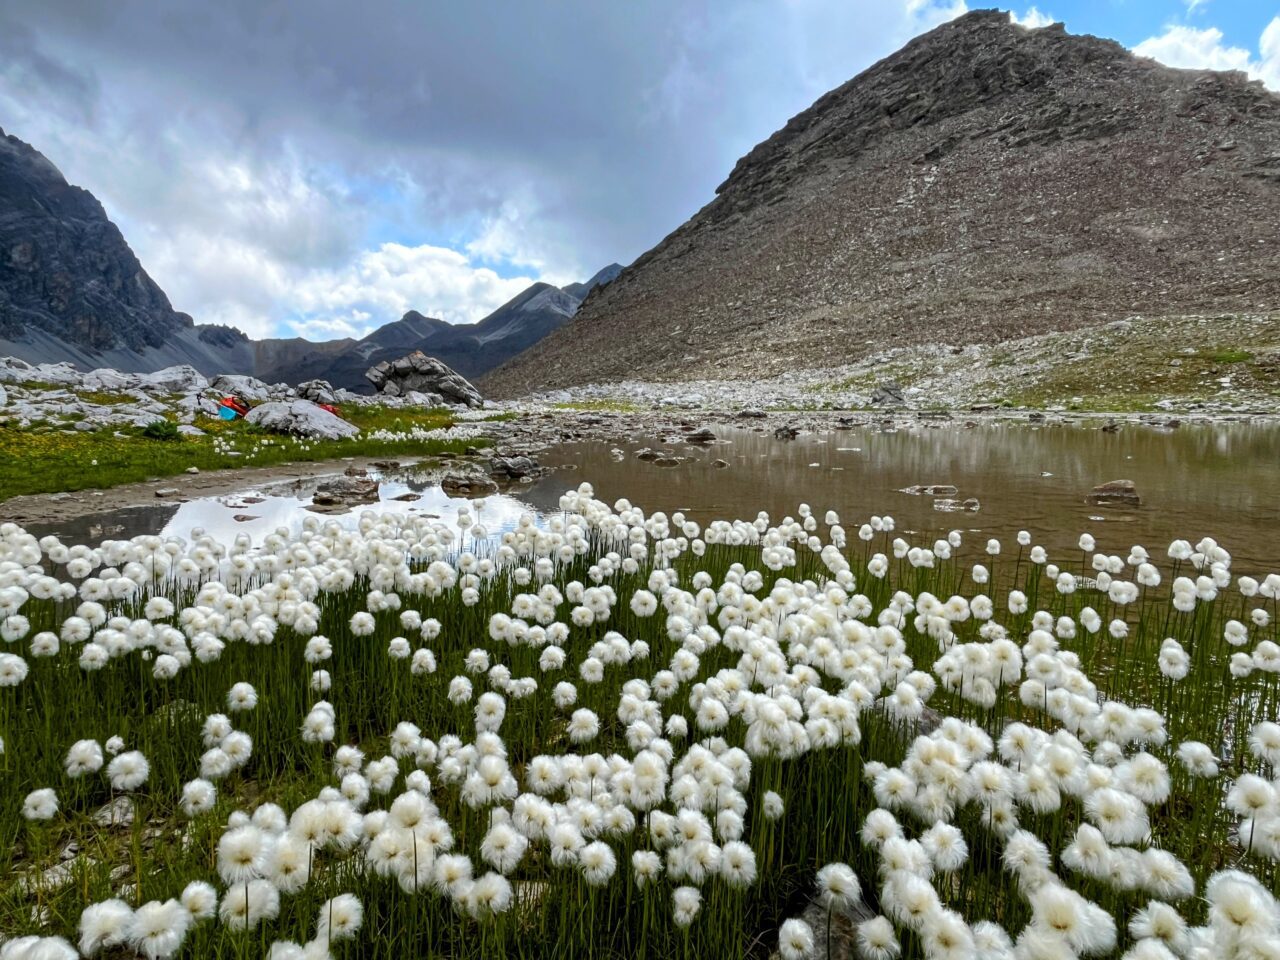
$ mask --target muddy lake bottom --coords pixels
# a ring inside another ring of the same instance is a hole
[[[1237,572],[1269,572],[1277,568],[1276,534],[1280,532],[1280,425],[1270,422],[1193,424],[1171,429],[1132,423],[1113,433],[1091,426],[1004,423],[964,426],[952,423],[883,429],[862,427],[804,434],[793,440],[778,440],[767,430],[716,427],[716,442],[698,445],[645,436],[614,443],[595,441],[554,444],[536,455],[551,472],[531,483],[516,483],[485,499],[479,518],[491,535],[511,528],[526,511],[545,517],[558,512],[560,494],[586,480],[609,503],[623,497],[647,511],[683,512],[696,522],[753,518],[763,509],[775,522],[807,502],[820,519],[828,509],[836,510],[855,544],[855,529],[873,515],[894,517],[896,535],[923,546],[958,529],[972,546],[997,537],[1010,552],[1019,529],[1059,558],[1076,553],[1079,533],[1093,533],[1100,550],[1124,555],[1134,543],[1162,553],[1172,539],[1212,536],[1232,553]],[[252,486],[246,477],[246,486],[227,494],[145,504],[27,526],[31,532],[77,542],[151,534],[188,538],[200,528],[226,542],[243,533],[255,542],[276,529],[300,530],[318,478]],[[417,478],[411,469],[384,473],[378,501],[326,516],[353,525],[364,510],[405,510],[451,518],[467,500],[445,495],[434,479]],[[1089,502],[1092,487],[1118,478],[1132,480],[1143,501],[1139,507],[1103,507]],[[950,485],[956,492],[933,496],[903,491],[926,485]],[[637,455],[646,448],[666,454],[656,463]]]

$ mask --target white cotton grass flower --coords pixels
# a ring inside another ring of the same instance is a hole
[[[782,797],[777,793],[773,791],[768,791],[764,794],[763,801],[763,813],[766,820],[775,821],[781,818],[785,811],[785,803]]]
[[[821,868],[816,874],[816,885],[821,902],[830,909],[844,910],[850,907],[861,900],[861,886],[854,871],[845,863],[832,863]]]
[[[113,790],[128,792],[135,790],[145,783],[150,773],[150,764],[142,753],[136,750],[117,754],[107,765],[107,775]]]
[[[181,947],[193,921],[187,909],[178,900],[168,900],[163,902],[153,901],[144,904],[133,913],[127,932],[127,940],[132,949],[149,960],[163,960],[174,956]]]
[[[78,960],[79,955],[76,950],[65,938],[58,936],[47,937],[25,936],[0,944],[0,960]]]
[[[935,869],[945,873],[954,872],[964,865],[968,858],[968,847],[959,829],[949,824],[938,822],[921,836],[921,843]]]
[[[487,832],[481,844],[481,857],[502,875],[510,874],[520,862],[528,847],[529,839],[510,825],[505,823],[495,823]]]
[[[251,825],[244,825],[227,830],[219,840],[217,850],[217,863],[219,874],[228,885],[239,884],[263,875],[269,848],[267,839],[259,829]]]
[[[1205,896],[1209,903],[1209,923],[1222,940],[1229,943],[1239,938],[1276,938],[1276,901],[1253,876],[1237,871],[1227,870],[1214,875],[1205,886]]]
[[[344,893],[330,899],[321,904],[317,912],[316,927],[316,940],[327,943],[354,938],[362,926],[364,912],[361,902],[354,894]]]
[[[1129,922],[1129,935],[1136,940],[1157,940],[1178,955],[1184,955],[1188,940],[1187,923],[1174,907],[1161,901],[1153,900],[1132,915]]]
[[[1062,939],[1076,953],[1088,955],[1106,953],[1114,948],[1116,941],[1115,920],[1111,915],[1073,890],[1057,883],[1050,882],[1027,894],[1032,908],[1032,927]]]
[[[653,883],[662,875],[662,861],[656,852],[649,850],[637,850],[632,855],[632,874],[637,887],[643,888]]]
[[[721,878],[732,889],[746,889],[755,883],[757,876],[757,864],[754,852],[748,844],[738,840],[728,840],[721,849],[719,869]]]
[[[792,918],[784,921],[779,932],[779,954],[783,960],[806,960],[813,956],[815,942],[812,928],[804,920]]]
[[[90,905],[82,911],[78,927],[80,935],[78,943],[80,952],[89,958],[103,951],[122,946],[126,943],[133,918],[134,909],[121,899],[111,899]]]
[[[223,924],[233,930],[246,930],[254,928],[264,921],[275,919],[280,910],[280,894],[277,888],[265,879],[252,879],[245,882],[235,883],[223,896],[219,909],[219,916]]]
[[[237,682],[230,689],[227,695],[227,708],[233,712],[243,712],[252,710],[257,706],[258,696],[253,686],[246,682]]]
[[[679,928],[686,928],[690,926],[700,910],[702,898],[700,892],[697,888],[688,886],[681,886],[674,889],[672,897],[674,921]]]
[[[51,819],[58,813],[59,805],[57,796],[53,788],[41,788],[29,793],[24,800],[22,810],[23,817],[30,821],[46,821]]]
[[[1263,721],[1255,724],[1250,733],[1249,742],[1249,748],[1254,757],[1271,765],[1273,771],[1280,772],[1280,724],[1269,721]]]
[[[603,842],[594,841],[582,847],[578,854],[578,862],[588,885],[598,887],[607,884],[616,870],[616,858],[611,848]]]
[[[864,960],[893,960],[901,953],[901,945],[892,923],[885,916],[877,916],[857,924],[857,946],[858,956]]]
[[[181,800],[181,807],[186,817],[195,817],[212,810],[217,801],[217,791],[213,784],[207,780],[197,778],[183,785]]]
[[[1176,752],[1178,760],[1192,776],[1203,778],[1213,778],[1218,776],[1219,771],[1218,760],[1209,746],[1201,742],[1195,741],[1184,741],[1179,746]]]
[[[7,687],[15,687],[24,681],[28,674],[28,664],[19,656],[7,653],[0,653],[0,688]],[[19,618],[11,617],[5,623]],[[0,630],[4,629],[1,625]]]
[[[574,743],[584,743],[594,739],[598,735],[600,728],[600,723],[595,711],[583,708],[573,711],[568,728],[569,740]]]
[[[217,910],[218,898],[216,890],[211,884],[201,881],[192,881],[184,889],[179,900],[190,916],[193,922],[199,922],[213,917]]]

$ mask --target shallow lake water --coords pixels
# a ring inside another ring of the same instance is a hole
[[[1123,552],[1136,543],[1161,552],[1172,539],[1212,536],[1232,552],[1240,569],[1280,570],[1280,425],[1240,423],[1184,425],[1173,430],[1129,423],[1113,434],[1091,426],[1042,426],[997,422],[970,427],[949,423],[887,432],[873,428],[856,428],[780,441],[767,432],[716,430],[725,441],[702,448],[681,444],[663,448],[691,458],[675,467],[654,466],[631,455],[645,443],[626,445],[626,458],[618,461],[607,444],[568,444],[541,457],[548,464],[577,464],[574,473],[557,472],[524,495],[538,508],[552,509],[561,490],[587,478],[603,500],[625,497],[646,508],[683,509],[694,519],[753,517],[761,509],[777,520],[806,502],[819,514],[834,508],[851,533],[872,514],[894,516],[898,528],[932,540],[955,528],[1010,542],[1021,528],[1052,550],[1075,550],[1079,534],[1087,529],[1107,552]],[[1139,508],[1098,507],[1087,502],[1092,487],[1114,479],[1132,479],[1143,501]],[[946,512],[935,509],[936,498],[900,492],[907,487],[950,483],[959,491],[949,499],[977,498],[977,512]],[[711,466],[717,458],[729,462],[728,469]]]
[[[717,428],[718,442],[704,447],[640,437],[628,444],[568,443],[538,455],[543,464],[560,468],[532,484],[517,484],[503,494],[486,498],[480,518],[491,533],[507,529],[527,510],[556,513],[561,493],[587,479],[607,502],[624,497],[647,510],[684,511],[694,520],[752,518],[763,509],[776,521],[807,502],[818,515],[835,508],[851,533],[872,514],[893,516],[899,533],[923,546],[957,528],[971,541],[996,537],[1011,544],[1018,530],[1026,529],[1052,552],[1076,554],[1079,533],[1088,530],[1106,552],[1123,553],[1136,542],[1161,553],[1172,539],[1212,536],[1233,553],[1238,571],[1268,572],[1280,568],[1280,425],[1269,423],[1192,424],[1173,429],[1126,423],[1118,432],[1105,432],[1096,426],[1037,425],[993,422],[967,427],[957,423],[925,424],[894,430],[860,427],[778,441],[767,431]],[[137,508],[64,522],[53,521],[32,532],[55,532],[69,542],[154,533],[187,537],[198,526],[226,541],[243,532],[257,541],[276,528],[299,529],[311,498],[309,489],[302,485]],[[362,510],[413,510],[452,519],[464,500],[448,497],[434,484],[393,475],[383,479],[380,502],[335,517],[353,524]],[[1100,507],[1087,502],[1093,486],[1115,479],[1133,479],[1143,502],[1138,508]],[[954,501],[977,498],[977,511],[943,511],[935,497],[901,492],[908,487],[934,484],[955,485]],[[676,466],[662,466],[634,456],[644,446],[682,458]]]

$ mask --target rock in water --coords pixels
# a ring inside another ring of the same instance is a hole
[[[898,492],[914,495],[924,495],[934,497],[953,497],[959,492],[956,486],[948,484],[918,484],[902,489]]]
[[[275,432],[316,439],[335,440],[355,436],[360,432],[358,427],[318,406],[309,400],[300,399],[291,402],[275,401],[261,404],[251,409],[245,418],[247,422],[256,424]]]
[[[364,470],[352,475],[345,475],[320,483],[313,496],[313,506],[345,506],[356,503],[364,503],[378,501],[380,481],[367,475]]]
[[[1093,488],[1089,498],[1090,502],[1097,504],[1117,504],[1137,506],[1141,503],[1140,497],[1132,480],[1125,479],[1107,482]]]
[[[483,407],[483,398],[470,382],[442,362],[419,351],[415,351],[394,361],[383,361],[366,371],[365,377],[379,392],[394,396],[403,396],[414,391],[440,395],[447,402],[474,408]]]
[[[541,472],[539,464],[532,458],[522,455],[515,456],[496,456],[491,458],[489,471],[492,476],[508,479],[518,479],[535,476]]]
[[[491,478],[479,473],[450,473],[443,477],[440,484],[442,490],[446,495],[460,497],[479,497],[498,492],[498,486]]]

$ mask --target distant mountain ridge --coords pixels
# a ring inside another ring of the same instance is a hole
[[[410,310],[398,321],[384,325],[358,341],[342,341],[346,346],[332,352],[262,368],[257,375],[266,380],[296,383],[311,379],[324,379],[336,386],[367,393],[371,388],[364,376],[365,371],[383,360],[393,360],[417,349],[440,360],[467,378],[477,377],[519,354],[571,320],[587,294],[616,277],[623,268],[613,263],[586,281],[559,288],[544,282],[535,283],[475,324],[453,324]]]
[[[1007,12],[975,11],[936,28],[822,97],[741,159],[709,203],[589,300],[570,323],[482,380],[481,388],[499,395],[622,379],[683,380],[726,378],[839,366],[897,345],[988,343],[1140,315],[1243,314],[1280,310],[1280,97],[1240,74],[1171,69],[1135,56],[1114,41],[1067,34],[1061,25],[1032,30],[1012,23]]]
[[[362,338],[315,342],[300,338],[252,339],[232,326],[195,324],[189,315],[175,311],[163,291],[147,274],[97,200],[85,189],[70,185],[54,165],[30,145],[0,130],[0,356],[15,356],[33,363],[66,361],[84,369],[108,367],[145,373],[175,364],[190,364],[205,374],[240,373],[294,384],[317,377],[354,390],[370,390],[363,374],[371,365],[421,349],[472,378],[511,358],[571,319],[588,292],[618,276],[622,266],[611,263],[588,280],[561,288],[537,282],[478,323],[454,325],[413,310]]]

